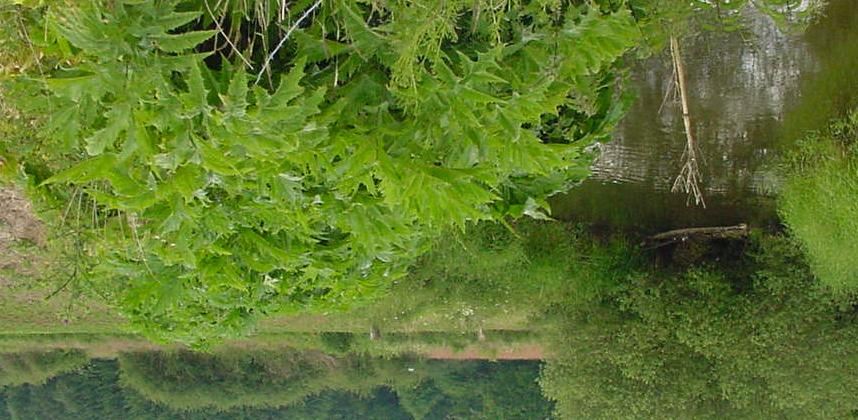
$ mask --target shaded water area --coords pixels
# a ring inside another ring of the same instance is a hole
[[[707,207],[690,205],[684,193],[672,193],[671,188],[682,164],[686,141],[681,108],[675,97],[674,72],[669,51],[632,64],[629,88],[635,93],[636,99],[611,142],[602,145],[600,155],[592,168],[593,176],[567,194],[554,199],[554,213],[560,219],[590,222],[646,232],[696,226],[748,223],[753,226],[768,227],[776,224],[775,195],[779,183],[776,164],[785,144],[797,137],[806,129],[817,128],[828,118],[846,109],[856,85],[854,62],[858,25],[854,0],[831,1],[825,16],[804,32],[781,27],[770,18],[751,9],[744,10],[745,30],[730,32],[704,31],[680,39],[688,89],[690,114],[701,157],[702,190]]]

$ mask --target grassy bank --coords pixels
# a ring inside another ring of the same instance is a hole
[[[811,133],[798,142],[796,149],[790,154],[787,163],[787,179],[780,200],[780,211],[784,222],[801,245],[808,256],[815,273],[824,284],[841,292],[850,292],[858,289],[858,210],[858,110],[854,110],[844,118],[831,123],[827,128]]]
[[[463,349],[473,344],[490,344],[502,351],[497,344],[504,340],[515,343],[514,334],[525,335],[545,329],[545,310],[559,304],[572,305],[588,301],[615,286],[639,264],[635,253],[622,239],[596,238],[578,226],[553,222],[528,221],[509,227],[497,225],[481,225],[463,233],[453,233],[437,243],[432,252],[418,262],[409,275],[391,286],[387,295],[377,301],[343,310],[308,314],[279,314],[264,320],[257,325],[254,341],[291,333],[352,333],[359,337],[368,336],[371,330],[378,331],[395,352],[420,343],[431,346]],[[4,328],[0,334],[119,334],[132,332],[116,311],[90,300],[75,301],[74,289],[45,300],[54,285],[50,281],[33,280],[30,284],[18,283],[0,298]],[[396,340],[409,334],[423,337],[409,344],[408,339]]]

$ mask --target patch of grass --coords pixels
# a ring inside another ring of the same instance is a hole
[[[122,318],[112,310],[93,301],[79,302],[70,306],[72,297],[67,294],[60,294],[50,299],[44,299],[50,291],[43,289],[21,289],[6,289],[0,296],[0,334],[12,333],[113,333],[126,331],[126,325]]]
[[[581,227],[563,223],[522,220],[515,223],[510,229],[499,224],[480,224],[463,233],[452,233],[436,243],[431,252],[421,259],[408,276],[392,286],[387,296],[372,304],[337,317],[335,324],[357,326],[359,330],[366,331],[370,324],[405,331],[455,331],[473,333],[479,329],[520,330],[539,328],[543,314],[555,304],[572,305],[588,301],[617,286],[637,264],[637,254],[623,239],[597,239]]]
[[[828,129],[810,134],[799,142],[797,147],[788,160],[788,179],[783,189],[780,201],[780,213],[786,225],[801,244],[809,259],[814,272],[821,282],[835,290],[846,291],[858,288],[858,209],[858,136],[858,111],[852,111],[845,119],[832,123]]]

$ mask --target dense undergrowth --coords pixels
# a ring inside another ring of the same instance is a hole
[[[64,6],[54,2],[33,10],[15,9],[28,40],[45,57],[4,85],[5,103],[15,98],[16,111],[41,127],[38,135],[14,153],[60,227],[71,231],[58,243],[73,262],[67,276],[120,308],[138,330],[150,336],[199,343],[243,332],[252,320],[267,313],[344,308],[371,297],[400,277],[437,231],[480,221],[527,215],[544,218],[545,197],[583,178],[590,158],[583,148],[608,136],[627,102],[616,91],[614,61],[631,48],[639,34],[628,9],[535,3],[467,16],[472,4],[424,4],[436,12],[414,32],[401,29],[414,23],[417,8],[392,5],[379,10],[357,2],[329,2],[306,5],[306,20],[291,21],[299,30],[259,78],[228,54],[211,54],[212,25],[194,2],[97,2]],[[468,31],[459,22],[472,22]]]
[[[482,245],[480,254],[451,253],[442,247],[424,257],[415,270],[436,270],[432,260],[442,255],[449,261],[447,274],[433,273],[434,283],[400,283],[391,287],[392,300],[351,315],[382,324],[383,337],[373,341],[366,333],[326,333],[290,343],[303,351],[277,349],[273,354],[258,342],[257,349],[237,351],[226,348],[211,354],[181,352],[128,354],[120,357],[122,384],[147,399],[178,409],[197,411],[217,406],[224,414],[241,408],[290,406],[336,389],[352,392],[390,386],[401,398],[429,398],[423,402],[446,413],[452,401],[469,406],[461,395],[443,403],[430,385],[443,368],[406,356],[427,343],[456,346],[451,333],[395,334],[379,317],[398,299],[406,300],[399,309],[413,308],[415,317],[466,305],[474,308],[470,324],[448,323],[448,331],[469,330],[472,344],[481,315],[504,309],[480,302],[503,301],[504,306],[528,313],[539,326],[538,340],[548,357],[539,380],[546,397],[556,401],[556,415],[565,418],[630,418],[692,415],[696,418],[839,417],[851,415],[857,384],[854,380],[858,358],[852,344],[857,338],[854,299],[833,292],[818,282],[800,247],[791,238],[756,232],[746,240],[693,245],[682,244],[672,251],[649,251],[627,245],[628,240],[600,238],[555,223],[517,223],[515,233],[488,226],[459,239],[467,245]],[[564,273],[542,290],[522,286],[517,274],[530,271]],[[472,376],[465,376],[453,389],[476,390]],[[662,260],[682,254],[682,265],[664,265]],[[681,247],[708,249],[691,259]],[[497,332],[487,331],[487,340],[511,341],[516,337],[494,337]],[[547,244],[560,245],[563,255],[550,253]],[[732,264],[718,264],[717,258],[733,258]],[[480,263],[476,270],[454,269]],[[410,297],[425,287],[433,292]],[[369,356],[395,359],[388,363]]]
[[[747,251],[745,270],[725,270],[714,264],[696,264],[681,272],[648,271],[629,277],[622,287],[587,305],[558,307],[558,328],[553,343],[553,356],[547,363],[540,380],[545,394],[557,402],[557,413],[564,418],[661,418],[682,417],[705,418],[822,418],[848,418],[858,406],[855,400],[858,355],[853,344],[857,338],[854,298],[836,294],[818,283],[800,249],[788,237],[754,237]]]

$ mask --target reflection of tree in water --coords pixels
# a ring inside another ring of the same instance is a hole
[[[747,30],[730,32],[707,31],[679,40],[683,49],[683,62],[686,67],[689,103],[694,115],[694,130],[700,150],[705,159],[700,163],[705,174],[704,192],[717,194],[742,191],[767,192],[770,188],[772,176],[765,164],[770,156],[780,122],[787,108],[798,99],[800,75],[815,68],[815,61],[802,37],[784,33],[771,18],[753,10],[745,9],[743,14]],[[666,106],[658,113],[666,91],[670,90],[673,71],[672,61],[662,56],[644,61],[633,73],[633,84],[639,96],[617,133],[613,142],[606,144],[594,168],[596,179],[647,183],[662,191],[671,189],[677,174],[676,162],[682,162],[686,144],[686,137],[681,108]]]
[[[10,412],[14,418],[101,419],[123,418],[160,419],[277,418],[313,419],[325,418],[432,419],[477,417],[486,418],[547,418],[553,406],[542,397],[536,381],[539,370],[538,362],[430,361],[407,358],[380,359],[356,356],[330,357],[319,352],[282,349],[271,351],[233,349],[215,354],[183,352],[146,352],[123,354],[118,361],[93,361],[80,372],[61,375],[40,386],[17,386],[0,390],[0,419]]]
[[[88,359],[81,350],[47,350],[45,351],[33,351],[21,353],[0,353],[0,387],[21,385],[25,384],[38,385],[59,374],[75,370],[86,364]]]
[[[791,109],[784,122],[783,139],[789,142],[797,140],[810,131],[824,128],[833,116],[845,117],[845,112],[858,105],[858,41],[858,10],[853,0],[831,0],[824,21],[819,25],[809,28],[805,37],[818,64],[816,71],[803,76],[801,101]]]
[[[533,363],[491,363],[476,361],[429,361],[410,358],[380,359],[356,356],[333,358],[318,352],[280,351],[276,352],[242,352],[235,354],[204,355],[196,353],[149,353],[127,354],[120,358],[122,383],[152,400],[177,409],[198,409],[210,407],[226,410],[241,406],[262,407],[292,406],[327,391],[370,396],[380,388],[387,388],[395,394],[404,410],[418,418],[446,418],[471,411],[482,413],[491,419],[493,412],[548,413],[550,408],[535,385],[537,365]]]

